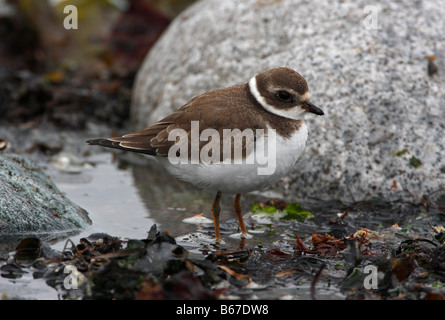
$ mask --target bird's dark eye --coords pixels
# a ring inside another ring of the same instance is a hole
[[[276,93],[276,97],[277,96],[279,100],[287,102],[292,101],[292,95],[286,91],[279,91]]]

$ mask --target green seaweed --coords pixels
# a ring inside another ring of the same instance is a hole
[[[287,204],[285,208],[281,210],[277,208],[273,205],[262,205],[255,203],[251,210],[252,214],[266,214],[272,216],[276,215],[281,217],[278,219],[285,220],[296,220],[302,222],[309,218],[315,216],[310,212],[306,210],[302,209],[299,203],[293,203]]]

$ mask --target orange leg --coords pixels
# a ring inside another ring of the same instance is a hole
[[[215,234],[215,238],[217,242],[220,242],[221,240],[219,225],[220,205],[219,206],[221,196],[221,192],[217,192],[217,194],[214,201],[212,205],[212,213],[214,222]]]
[[[245,238],[247,234],[247,233],[243,219],[242,215],[241,204],[240,205],[241,194],[236,194],[233,204],[234,210],[238,219],[242,235],[242,238]]]

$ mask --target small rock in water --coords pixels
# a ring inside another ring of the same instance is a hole
[[[91,224],[91,222],[86,211],[65,197],[58,189],[49,177],[36,165],[21,156],[12,154],[0,154],[0,199],[1,203],[0,210],[0,236],[30,233],[48,233],[65,231],[70,232],[83,228]]]

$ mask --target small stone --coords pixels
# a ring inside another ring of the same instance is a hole
[[[29,233],[49,234],[55,232],[72,232],[86,227],[92,223],[86,211],[75,204],[68,199],[59,191],[50,178],[46,176],[39,167],[21,156],[12,154],[0,154],[0,236],[8,236]]]

